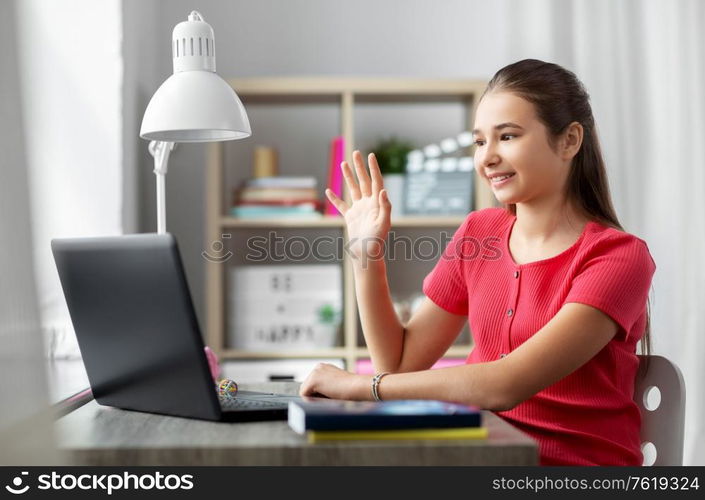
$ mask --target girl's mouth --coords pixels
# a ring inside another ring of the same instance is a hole
[[[497,187],[502,186],[509,182],[515,175],[515,173],[511,173],[511,174],[505,176],[497,177],[490,179],[491,185]]]

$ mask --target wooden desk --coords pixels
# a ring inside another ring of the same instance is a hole
[[[305,437],[292,432],[285,421],[240,423],[212,422],[134,412],[101,406],[92,401],[56,421],[58,446],[66,452],[66,465],[162,466],[205,465],[404,465],[408,466],[429,465],[461,466],[476,465],[538,465],[538,449],[534,440],[490,412],[485,412],[484,420],[489,429],[488,440],[418,441],[368,441],[308,444]],[[296,382],[273,382],[269,383],[242,385],[244,390],[260,390],[296,395],[300,384]]]

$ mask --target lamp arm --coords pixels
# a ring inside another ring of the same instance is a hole
[[[148,147],[150,153],[154,158],[154,171],[156,178],[157,217],[157,234],[164,234],[166,231],[165,187],[165,178],[168,168],[168,160],[171,152],[175,146],[175,142],[159,141],[151,141]]]

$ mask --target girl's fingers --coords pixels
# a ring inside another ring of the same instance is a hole
[[[378,196],[380,191],[383,187],[383,178],[378,164],[374,153],[370,153],[368,156],[368,162],[370,170],[371,178],[371,183],[372,195]]]
[[[346,203],[342,200],[334,193],[329,189],[325,189],[325,193],[330,202],[332,203],[341,214],[341,215],[345,215],[349,207],[348,207]]]
[[[369,177],[360,152],[357,150],[353,152],[353,160],[355,167],[359,184],[360,190],[362,196],[371,196],[371,185]]]
[[[345,160],[341,164],[343,175],[351,195],[351,200],[356,201],[361,198],[361,194],[360,189],[352,173],[352,171],[349,165]]]
[[[378,195],[378,200],[380,208],[378,216],[378,223],[381,223],[386,220],[389,220],[391,216],[391,203],[388,198],[386,190],[382,189]]]

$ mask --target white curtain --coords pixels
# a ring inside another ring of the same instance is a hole
[[[80,356],[50,248],[51,238],[122,234],[123,175],[122,170],[122,84],[123,77],[121,0],[61,0],[23,0],[17,2],[18,72],[22,90],[21,99],[25,136],[31,211],[33,215],[33,256],[37,281],[37,292],[42,325],[49,356],[57,358]]]
[[[705,251],[705,230],[700,203],[705,199],[705,38],[702,27],[705,22],[705,3],[700,0],[539,0],[507,2],[508,32],[512,34],[506,63],[526,58],[535,58],[557,63],[575,72],[589,92],[608,168],[613,199],[619,218],[626,230],[644,239],[648,244],[657,266],[652,289],[652,351],[673,361],[682,369],[686,384],[686,419],[684,465],[705,465],[705,306],[705,267],[700,263]]]
[[[26,171],[20,109],[17,97],[20,87],[17,77],[16,42],[14,20],[14,3],[9,1],[0,17],[0,65],[2,72],[0,79],[0,190],[0,465],[47,465],[59,463],[52,430],[52,418],[48,411],[48,397],[39,317],[36,300],[34,275],[31,254],[28,250],[32,244]]]

